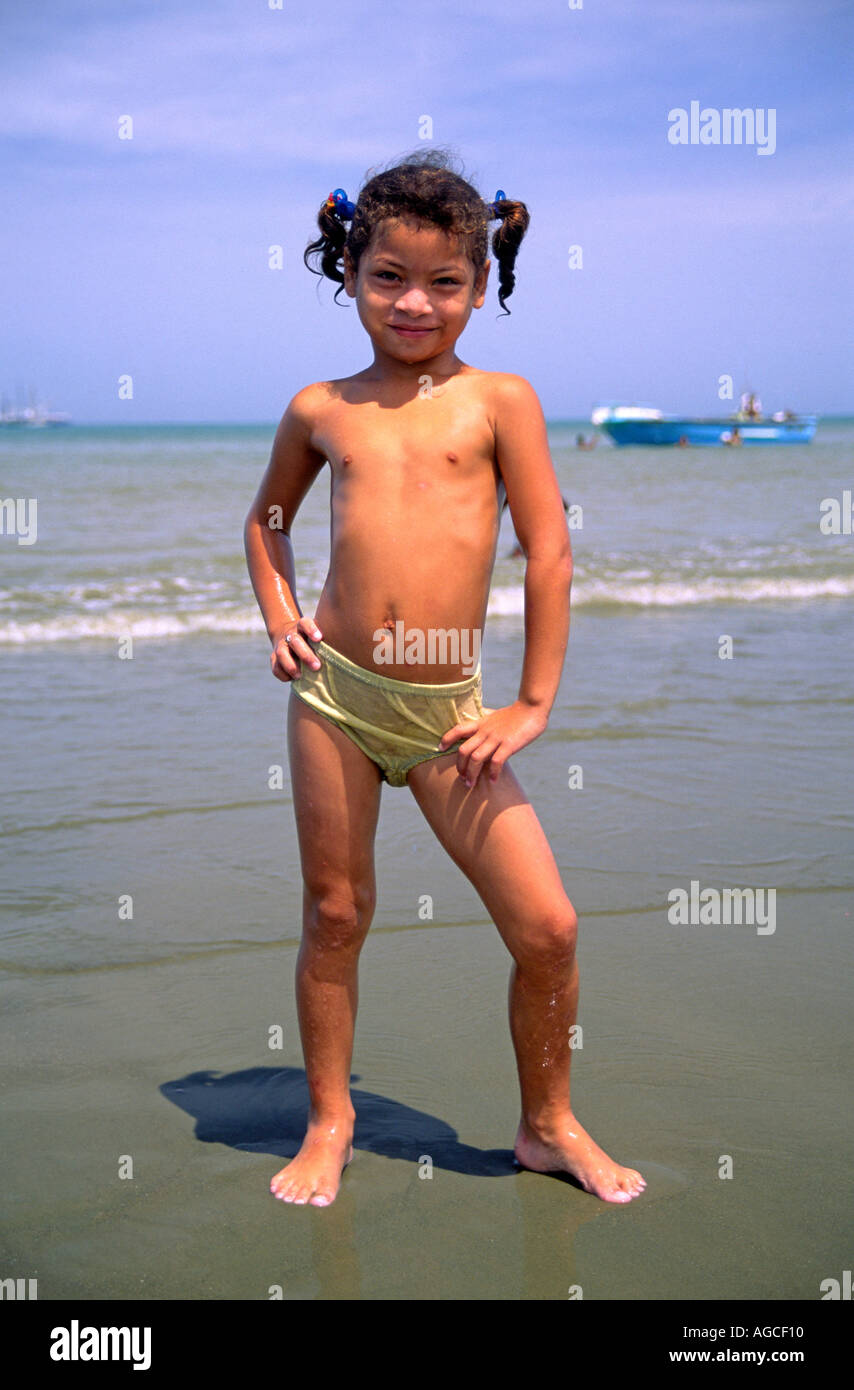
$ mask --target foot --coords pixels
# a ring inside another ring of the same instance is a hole
[[[566,1172],[574,1176],[585,1190],[605,1201],[625,1203],[640,1195],[647,1184],[639,1172],[619,1165],[607,1156],[570,1112],[563,1122],[547,1132],[534,1132],[524,1121],[520,1124],[514,1148],[516,1159],[522,1167],[539,1172]]]
[[[337,1195],[343,1170],[352,1159],[352,1125],[345,1130],[342,1125],[310,1125],[300,1150],[287,1166],[278,1172],[271,1181],[270,1188],[274,1196],[286,1202],[324,1206],[331,1204]]]

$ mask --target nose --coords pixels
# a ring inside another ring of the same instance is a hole
[[[430,302],[427,295],[421,290],[416,287],[412,287],[398,298],[395,304],[395,308],[401,311],[414,316],[432,313]]]

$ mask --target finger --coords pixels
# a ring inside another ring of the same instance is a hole
[[[491,763],[492,754],[497,748],[499,743],[494,739],[485,738],[468,756],[468,763],[465,781],[469,787],[476,786],[481,776],[488,773]]]
[[[301,668],[297,654],[294,650],[294,633],[293,631],[280,638],[272,654],[273,666],[274,673],[283,681],[291,681],[299,678],[301,674]]]
[[[298,662],[305,661],[307,665],[316,670],[320,669],[321,662],[306,638],[298,629],[286,634],[283,640],[293,659]]]
[[[284,682],[288,682],[298,677],[299,672],[295,664],[290,657],[289,651],[286,647],[281,654],[278,648],[271,654],[272,672],[276,678]],[[289,668],[293,666],[293,671]]]
[[[476,783],[480,768],[480,761],[476,759],[476,751],[480,745],[472,737],[463,743],[458,751],[457,770],[459,775],[469,788]]]
[[[322,639],[322,635],[316,623],[313,619],[304,616],[299,619],[298,627],[300,631],[305,633],[312,641],[319,641]]]
[[[440,744],[444,745],[448,745],[471,736],[476,732],[479,725],[479,721],[465,721],[454,726],[443,734],[440,739]]]
[[[493,783],[497,781],[504,765],[507,755],[503,755],[498,747],[492,754],[489,761],[489,780]]]

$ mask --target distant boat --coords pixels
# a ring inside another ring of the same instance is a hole
[[[737,445],[809,443],[814,435],[818,416],[814,415],[797,415],[788,411],[781,411],[769,417],[763,417],[760,412],[743,409],[728,417],[696,418],[665,415],[659,410],[647,407],[618,405],[597,407],[591,415],[592,423],[606,432],[617,445]]]
[[[44,403],[36,401],[31,391],[29,405],[25,408],[9,406],[4,397],[0,411],[0,428],[39,428],[60,426],[70,424],[72,418],[66,412],[50,411]]]

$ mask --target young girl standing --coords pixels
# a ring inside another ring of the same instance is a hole
[[[354,300],[373,349],[372,364],[350,377],[312,384],[294,395],[277,430],[269,465],[247,519],[245,534],[249,571],[272,645],[272,674],[289,685],[288,748],[303,881],[303,933],[296,974],[298,1012],[310,1098],[307,1134],[298,1154],[270,1183],[274,1194],[288,1203],[326,1205],[334,1200],[351,1151],[355,1115],[349,1088],[357,999],[357,962],[375,907],[374,843],[382,783],[408,787],[436,836],[477,890],[511,955],[510,1025],[521,1089],[521,1115],[513,1151],[527,1169],[569,1172],[588,1191],[609,1202],[629,1202],[646,1186],[640,1173],[611,1161],[579,1124],[570,1106],[570,1031],[577,1013],[576,919],[543,830],[507,760],[543,732],[558,688],[568,636],[572,556],[562,500],[550,458],[542,410],[531,386],[518,375],[476,370],[454,351],[472,311],[485,303],[489,221],[500,222],[492,240],[502,309],[513,288],[516,253],[529,221],[526,206],[499,193],[489,205],[438,150],[418,153],[368,180],[354,205],[339,188],[320,206],[320,236],[305,253]],[[526,558],[524,651],[518,698],[501,709],[482,706],[479,651],[504,500]],[[298,604],[290,527],[309,488],[328,462],[331,472],[331,560],[314,619]]]

